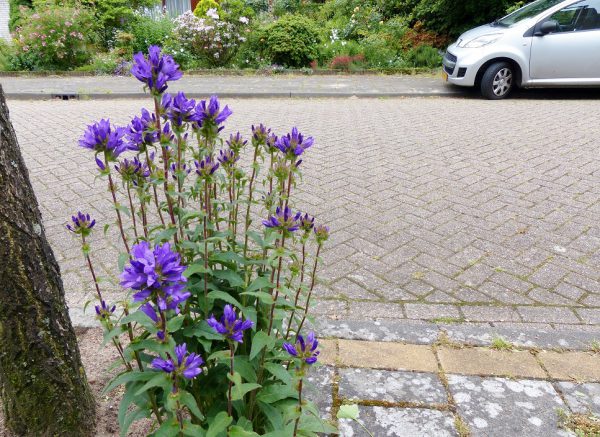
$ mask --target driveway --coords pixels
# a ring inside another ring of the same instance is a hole
[[[250,125],[262,122],[285,134],[293,125],[316,138],[316,145],[307,152],[297,205],[331,227],[333,233],[324,255],[325,266],[320,275],[318,312],[324,320],[363,323],[372,321],[418,323],[424,320],[440,323],[479,322],[477,326],[550,328],[558,326],[593,331],[600,322],[600,122],[600,105],[592,100],[553,100],[517,99],[495,103],[479,99],[428,98],[332,99],[241,99],[226,101],[234,111],[226,130],[247,133]],[[94,181],[95,167],[92,155],[77,146],[77,141],[87,123],[109,115],[115,123],[125,123],[149,100],[45,101],[10,100],[8,105],[42,210],[47,233],[62,269],[68,301],[77,324],[87,324],[92,315],[82,316],[81,308],[93,295],[80,251],[63,226],[73,211],[85,210],[102,222],[113,219],[104,181]],[[116,269],[116,234],[110,232],[108,241],[98,231],[92,248],[104,276],[111,277]],[[108,300],[123,298],[123,291],[109,284]]]

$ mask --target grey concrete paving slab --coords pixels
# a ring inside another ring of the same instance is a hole
[[[549,382],[533,380],[518,380],[499,378],[486,378],[449,375],[448,378],[450,390],[458,407],[458,412],[468,425],[474,437],[481,436],[489,437],[502,436],[526,437],[541,436],[566,436],[570,434],[558,428],[557,409],[566,409],[565,404]]]
[[[425,409],[400,408],[366,407],[361,407],[359,419],[364,426],[375,436],[402,437],[411,437],[422,436],[449,437],[458,435],[454,427],[454,417],[450,412]],[[340,437],[356,437],[366,435],[365,431],[357,423],[342,419],[340,423]]]
[[[596,383],[591,383],[579,384],[571,382],[561,381],[556,384],[563,395],[569,407],[574,413],[585,414],[591,413],[597,416],[600,416],[600,384]]]
[[[372,400],[399,403],[406,402],[442,405],[447,403],[447,395],[444,387],[436,374],[415,372],[394,372],[382,370],[360,369],[339,369],[339,387],[338,396],[345,400]]]
[[[333,397],[332,391],[334,376],[334,368],[330,366],[314,366],[309,370],[305,387],[307,398],[317,406],[319,412],[323,418],[331,419],[331,413]]]

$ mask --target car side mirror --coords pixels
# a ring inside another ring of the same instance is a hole
[[[539,28],[538,32],[536,32],[535,36],[543,36],[552,33],[557,32],[559,29],[559,23],[555,20],[550,20],[543,22],[539,27]]]

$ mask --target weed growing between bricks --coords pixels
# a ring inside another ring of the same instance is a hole
[[[107,303],[103,298],[101,281],[97,276],[88,239],[97,224],[89,214],[78,213],[67,228],[78,237],[97,292],[96,314],[105,331],[105,343],[112,343],[119,353],[118,372],[106,388],[107,393],[119,387],[125,388],[118,416],[122,435],[135,420],[153,417],[153,435],[168,436],[192,435],[305,436],[337,432],[334,424],[321,419],[316,408],[302,390],[309,371],[319,358],[319,343],[312,332],[305,333],[321,250],[329,235],[329,227],[315,223],[315,218],[296,211],[292,195],[298,181],[304,152],[313,145],[313,138],[303,136],[296,128],[279,138],[263,125],[253,126],[248,141],[238,132],[225,141],[219,135],[232,112],[214,96],[208,101],[195,102],[180,92],[175,96],[166,93],[169,83],[182,75],[172,58],[153,45],[147,55],[135,54],[132,73],[152,95],[153,110],[145,110],[126,128],[113,126],[107,118],[89,126],[79,144],[94,152],[101,178],[107,179],[124,253],[119,257],[120,285],[128,291],[121,302]],[[247,173],[238,162],[247,147],[254,159]],[[253,214],[263,214],[262,224],[253,226]]]

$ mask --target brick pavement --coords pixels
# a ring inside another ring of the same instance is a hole
[[[299,189],[299,206],[330,225],[334,233],[324,255],[326,266],[320,274],[318,313],[330,319],[348,321],[417,319],[445,323],[473,321],[507,327],[522,322],[543,326],[600,325],[600,228],[598,222],[600,183],[600,159],[598,155],[600,107],[595,101],[561,100],[536,101],[516,100],[499,102],[465,99],[418,98],[414,99],[262,100],[228,100],[234,111],[228,130],[244,130],[252,123],[263,122],[284,133],[295,124],[318,140],[304,162],[304,178]],[[63,271],[68,300],[77,321],[79,309],[92,294],[79,251],[62,227],[70,213],[78,209],[89,211],[102,221],[112,216],[104,183],[94,181],[92,156],[75,145],[86,123],[107,116],[122,124],[149,102],[145,100],[93,101],[12,101],[8,104],[41,207],[46,230]],[[110,230],[108,241],[97,234],[94,246],[104,274],[108,276],[116,266],[116,237]],[[109,300],[123,295],[115,285]]]

